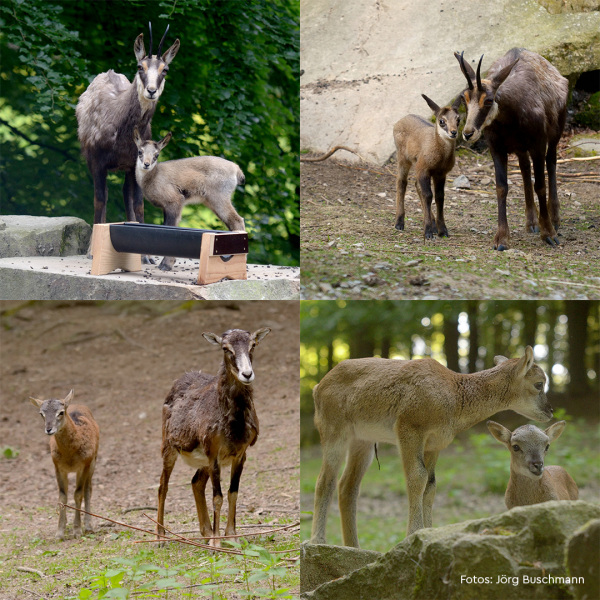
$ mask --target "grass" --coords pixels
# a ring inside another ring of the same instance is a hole
[[[207,551],[172,542],[161,548],[152,543],[138,545],[133,542],[150,537],[131,530],[118,530],[99,526],[101,521],[94,519],[96,533],[79,538],[58,542],[48,536],[33,535],[26,522],[45,522],[44,532],[48,530],[48,520],[52,522],[52,534],[56,523],[56,514],[49,517],[45,509],[25,509],[27,515],[19,514],[21,526],[13,527],[10,534],[3,533],[0,554],[0,574],[5,592],[12,597],[21,597],[21,589],[50,598],[78,599],[152,597],[176,598],[203,597],[216,599],[259,598],[294,598],[293,591],[299,589],[298,533],[278,532],[222,544],[245,552],[242,556]],[[184,523],[186,515],[170,514],[170,522]],[[256,519],[248,518],[238,525],[239,533],[244,531],[243,525],[257,524]],[[12,525],[9,519],[1,518],[0,529],[5,532]],[[19,571],[17,567],[31,568],[43,572],[44,578],[34,573]],[[281,517],[278,521],[283,525],[291,524],[293,519]],[[191,523],[186,529],[196,529],[195,523]],[[150,521],[147,528],[152,529]]]
[[[471,430],[456,439],[449,447],[440,453],[436,469],[437,491],[433,514],[434,526],[481,518],[506,510],[503,497],[509,477],[509,451],[486,432]],[[363,548],[385,552],[401,541],[405,535],[408,514],[405,481],[400,458],[395,448],[381,445],[379,452],[380,470],[375,460],[363,479],[357,517],[360,543]],[[546,464],[557,464],[566,468],[580,488],[580,499],[600,503],[600,464],[597,459],[597,450],[600,444],[600,433],[597,426],[579,420],[570,422],[559,439],[553,443],[546,459]],[[301,540],[309,540],[312,521],[314,487],[321,465],[320,448],[303,449],[301,465],[301,491],[302,505]],[[330,512],[327,532],[329,544],[342,544],[337,504],[334,499]],[[475,461],[474,457],[486,457]],[[564,415],[557,417],[571,419]]]

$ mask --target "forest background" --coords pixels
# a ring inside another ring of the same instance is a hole
[[[132,45],[141,32],[148,50],[148,21],[152,22],[156,45],[168,23],[170,28],[164,47],[168,48],[178,37],[182,45],[169,70],[168,80],[152,121],[154,140],[171,131],[174,139],[162,154],[161,160],[207,154],[218,155],[238,163],[246,175],[246,185],[235,192],[234,205],[245,221],[251,239],[249,261],[256,263],[299,265],[299,102],[299,0],[278,0],[254,2],[212,2],[208,0],[135,0],[88,2],[81,0],[8,0],[0,5],[0,48],[2,63],[0,75],[1,213],[77,217],[93,222],[93,184],[85,162],[80,155],[75,110],[78,98],[95,76],[112,68],[132,80],[137,68]],[[122,221],[125,217],[122,197],[123,171],[109,175],[108,221]],[[181,226],[223,229],[223,225],[210,210],[198,205],[185,208]],[[145,202],[146,223],[162,223],[162,212]]]

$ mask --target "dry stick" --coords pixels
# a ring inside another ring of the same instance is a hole
[[[36,574],[43,578],[45,577],[43,573],[41,571],[27,567],[22,567],[20,566],[15,569],[19,571]]]
[[[589,284],[563,281],[555,279],[537,279],[538,282],[546,282],[555,284],[559,284],[571,286],[577,286],[590,287],[596,289],[600,289],[600,286]],[[518,276],[525,280],[529,278],[522,276]]]
[[[38,597],[44,599],[44,596],[34,591],[30,590],[26,588],[20,588],[24,591],[37,596]]]
[[[208,585],[212,585],[216,583],[220,584],[231,583],[235,583],[235,580],[225,580],[216,582],[212,581],[207,583],[195,584],[190,585],[181,587],[173,587],[161,588],[150,590],[143,590],[131,592],[132,596],[143,594],[173,590],[182,590],[200,587]]]
[[[367,162],[355,151],[345,146],[336,146],[325,154],[318,157],[311,158],[305,157],[301,157],[300,160],[302,162],[319,162],[325,160],[339,150],[344,150],[353,154],[359,157],[363,162]]]
[[[130,512],[141,510],[157,510],[157,507],[151,506],[134,506],[136,507],[131,507],[124,510],[123,509],[123,514]]]
[[[575,158],[559,159],[558,158],[557,163],[563,163],[579,161],[591,161],[600,160],[600,156],[591,156],[589,157],[579,157]]]

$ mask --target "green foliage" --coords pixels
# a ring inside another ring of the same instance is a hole
[[[588,127],[597,131],[600,130],[600,92],[596,92],[590,96],[582,111],[579,112],[575,117],[575,122],[582,126]]]
[[[293,598],[288,589],[278,587],[287,576],[287,569],[279,565],[279,559],[265,548],[242,539],[227,544],[239,550],[242,555],[216,554],[207,554],[206,559],[207,566],[202,568],[185,564],[174,566],[160,566],[149,562],[153,557],[152,551],[142,551],[132,558],[117,557],[110,560],[114,567],[90,578],[89,585],[81,589],[75,598],[79,600],[95,599],[124,599],[132,597],[168,597],[170,591],[180,590],[185,597],[198,594],[216,599],[226,599],[232,594],[255,598],[278,598],[289,599]],[[260,587],[252,584],[266,581],[268,587]],[[235,585],[229,589],[229,584],[235,581]],[[240,590],[240,581],[244,583]]]
[[[96,74],[112,69],[132,79],[135,72],[133,41],[140,32],[146,32],[149,19],[154,23],[155,38],[161,35],[168,21],[170,28],[167,47],[179,36],[182,47],[174,60],[153,121],[155,138],[171,130],[174,140],[164,151],[166,160],[202,154],[219,155],[239,163],[248,183],[237,191],[233,200],[251,235],[250,262],[299,264],[299,217],[298,192],[299,170],[299,4],[298,0],[247,2],[212,2],[208,0],[132,0],[118,3],[118,19],[114,19],[115,3],[103,2],[28,0],[8,0],[0,6],[2,65],[0,107],[0,138],[5,148],[0,158],[3,213],[55,216],[72,215],[92,221],[93,187],[86,165],[79,155],[74,109],[78,98]],[[123,220],[125,216],[121,198],[122,172],[109,176],[108,221]],[[196,206],[186,208],[182,226],[224,228],[209,210]],[[146,204],[146,221],[162,223],[162,213]]]
[[[16,458],[19,454],[20,450],[7,446],[6,447],[2,447],[0,450],[0,455],[8,459],[12,459]]]

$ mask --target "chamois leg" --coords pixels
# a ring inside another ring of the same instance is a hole
[[[159,539],[165,534],[164,523],[164,509],[166,497],[168,489],[168,483],[177,458],[177,451],[169,446],[168,446],[162,450],[163,462],[163,470],[161,475],[158,493],[157,535]]]
[[[424,527],[432,527],[432,508],[436,490],[435,467],[439,453],[431,451],[424,453],[424,463],[427,470],[428,477],[423,499],[423,515]]]
[[[337,475],[343,460],[346,447],[344,443],[340,440],[332,440],[329,442],[325,442],[323,432],[321,432],[321,439],[323,456],[321,469],[316,483],[315,494],[313,520],[311,538],[311,542],[317,544],[326,544],[326,528],[327,514],[336,486]]]
[[[209,472],[208,468],[203,468],[197,470],[192,480],[192,488],[194,495],[197,511],[199,523],[199,527],[201,534],[207,538],[212,537],[212,528],[210,522],[206,500],[205,493],[206,484],[209,477]]]
[[[92,174],[94,186],[94,224],[106,223],[106,205],[108,193],[107,188],[107,176],[108,172],[105,168],[101,168],[88,162],[88,166]],[[90,239],[87,254],[88,259],[92,259],[92,239]]]
[[[220,514],[223,502],[223,498],[220,480],[220,467],[217,458],[214,458],[212,462],[212,468],[210,468],[210,476],[213,489],[213,535],[215,539],[213,539],[211,545],[215,547],[220,547],[221,544],[219,539],[220,533]]]
[[[87,513],[91,512],[91,499],[93,486],[92,485],[92,479],[95,468],[95,461],[93,461],[86,471],[86,479],[84,485],[84,504],[86,512]],[[88,514],[84,514],[83,520],[84,524],[83,529],[85,534],[87,532],[93,533],[93,528],[91,522],[91,516]]]
[[[507,174],[507,169],[508,157],[507,153],[497,153],[491,149],[495,170],[496,190],[498,209],[498,229],[494,239],[494,249],[500,251],[507,249],[509,244],[510,234],[507,220],[506,203],[508,191]]]
[[[410,168],[410,163],[398,162],[398,172],[396,180],[396,217],[395,228],[400,231],[404,230],[405,212],[405,204],[404,206],[408,176]]]
[[[533,186],[531,176],[531,166],[528,153],[526,152],[519,152],[517,154],[523,182],[525,201],[526,223],[526,230],[530,233],[539,233],[539,220],[537,210],[534,201]]]
[[[177,226],[181,220],[181,216],[184,199],[181,195],[180,203],[174,202],[168,202],[163,208],[164,219],[163,224],[167,226]],[[164,271],[171,271],[176,261],[175,257],[168,257],[164,256],[158,268]]]
[[[558,140],[549,140],[546,158],[546,166],[548,174],[549,198],[549,215],[555,230],[558,230],[560,223],[560,207],[557,190],[557,181],[556,177],[557,163],[557,150]]]
[[[431,206],[433,199],[430,176],[427,174],[422,174],[418,176],[416,183],[417,192],[421,201],[424,221],[424,235],[425,239],[433,239],[435,234],[437,233],[436,223],[431,211]]]
[[[409,503],[409,516],[407,536],[424,527],[424,512],[423,507],[425,491],[428,479],[428,472],[424,460],[424,441],[418,432],[397,427],[396,431],[398,442],[401,452],[406,481],[408,499]]]
[[[535,181],[534,184],[534,189],[538,198],[540,219],[540,238],[551,246],[559,245],[557,235],[549,216],[546,196],[545,167],[544,152],[537,149],[531,151]]]
[[[239,484],[246,458],[246,453],[244,452],[240,458],[232,460],[230,486],[228,494],[228,516],[225,534],[227,536],[236,534],[236,509]]]
[[[123,188],[123,198],[127,221],[134,222],[144,223],[144,213],[143,194],[141,188],[138,184],[135,177],[135,168],[125,173],[125,180]],[[143,264],[154,264],[154,260],[147,255],[143,255],[141,258]]]
[[[80,510],[84,494],[86,474],[85,470],[77,473],[76,486],[74,494],[75,506],[76,508],[73,525],[73,533],[75,538],[81,537],[81,514]]]
[[[373,459],[374,453],[374,445],[371,441],[353,440],[348,449],[346,465],[338,486],[338,499],[341,518],[343,542],[344,546],[359,547],[356,518],[357,505],[361,481]]]
[[[59,496],[58,500],[60,504],[66,504],[68,496],[68,474],[62,471],[55,465],[56,478],[59,490]],[[65,531],[67,518],[66,515],[66,508],[63,506],[59,506],[59,523],[56,538],[62,541],[65,537]]]
[[[446,176],[434,177],[434,186],[435,200],[437,211],[437,233],[438,237],[449,237],[449,235],[445,222],[443,214],[444,198]]]
[[[205,204],[208,207],[223,221],[230,231],[245,231],[245,225],[244,221],[236,211],[229,198],[221,198],[218,202],[206,201]]]

